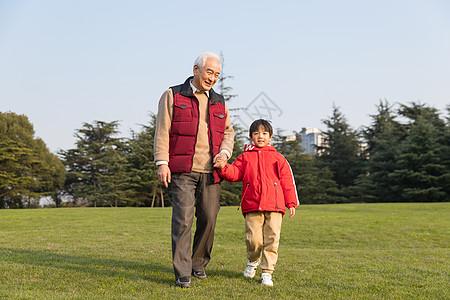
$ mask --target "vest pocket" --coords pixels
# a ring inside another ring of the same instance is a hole
[[[179,101],[178,103],[174,103],[173,117],[173,121],[176,122],[192,122],[193,118],[192,105],[190,102],[184,102]]]
[[[213,128],[218,132],[219,132],[223,133],[225,130],[226,119],[227,115],[224,113],[214,112],[213,115],[215,119],[214,125],[217,125]]]

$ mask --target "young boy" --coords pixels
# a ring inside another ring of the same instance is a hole
[[[249,136],[254,145],[246,145],[244,153],[240,155],[232,165],[218,162],[215,166],[219,168],[219,174],[228,181],[243,181],[243,188],[241,196],[241,202],[242,212],[245,218],[245,226],[248,264],[244,272],[244,277],[253,278],[260,261],[262,270],[261,281],[263,286],[273,286],[272,275],[277,260],[282,218],[288,206],[291,218],[295,213],[295,209],[299,204],[294,178],[289,164],[285,158],[274,149],[270,142],[273,136],[273,130],[271,124],[266,120],[260,119],[253,122],[250,127]]]

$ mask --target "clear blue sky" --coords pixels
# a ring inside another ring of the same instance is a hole
[[[155,113],[161,93],[170,86],[181,83],[192,74],[192,64],[197,55],[204,51],[223,52],[225,59],[224,73],[235,77],[228,82],[238,96],[228,104],[230,108],[245,107],[263,91],[283,112],[273,118],[273,126],[288,131],[300,131],[302,127],[316,127],[324,129],[321,121],[331,115],[333,102],[340,108],[353,128],[371,124],[369,114],[375,114],[379,99],[403,103],[419,101],[443,111],[450,102],[450,2],[445,0],[313,1],[192,1],[40,0],[0,0],[0,112],[10,111],[27,115],[35,127],[36,135],[44,140],[51,151],[74,148],[74,133],[84,122],[121,120],[121,136],[129,136],[130,129],[139,130],[139,124],[147,124],[151,112]]]

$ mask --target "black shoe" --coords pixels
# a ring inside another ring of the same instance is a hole
[[[205,272],[206,271],[192,271],[192,275],[196,278],[200,279],[204,279],[208,277],[207,276]]]
[[[176,286],[183,288],[189,288],[191,287],[191,283],[190,278],[189,276],[184,276],[186,277],[181,277],[176,280]]]

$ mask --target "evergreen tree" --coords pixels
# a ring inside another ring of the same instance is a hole
[[[444,133],[443,136],[443,150],[441,158],[441,163],[446,166],[447,166],[447,170],[443,176],[441,178],[441,185],[446,193],[447,197],[447,198],[446,202],[450,200],[450,105],[448,105],[447,108],[447,113],[446,120],[447,120]]]
[[[225,64],[225,60],[223,55],[221,51],[220,57],[221,63],[221,71],[217,84],[219,93],[223,96],[226,101],[229,101],[238,95],[234,94],[230,94],[233,89],[233,88],[227,85],[225,81],[228,79],[232,79],[235,77],[230,75],[226,75],[224,71]]]
[[[154,161],[154,138],[156,122],[156,115],[151,114],[150,118],[151,118],[149,125],[143,125],[143,130],[138,133],[133,132],[133,136],[130,142],[130,152],[127,156],[128,166],[129,164],[128,173],[130,178],[127,193],[129,194],[130,204],[134,206],[149,206],[154,205],[155,199],[163,205],[165,200],[160,197],[170,200],[168,195],[164,196],[164,188],[157,178],[157,167]]]
[[[347,193],[350,202],[360,202],[364,203],[369,202],[379,202],[379,196],[377,196],[376,186],[372,180],[366,173],[360,173],[354,181],[354,185],[347,188]]]
[[[319,156],[318,161],[321,168],[327,167],[333,174],[333,177],[337,184],[339,189],[345,191],[346,188],[354,184],[354,181],[361,172],[361,161],[359,141],[358,142],[357,134],[348,124],[344,115],[339,110],[339,108],[333,105],[333,113],[331,117],[323,122],[327,127],[328,129],[322,132],[324,137],[324,141],[323,145],[318,147]]]
[[[222,181],[221,186],[220,204],[224,206],[231,205],[239,205],[240,201],[240,195],[241,191],[242,183],[238,182],[234,182]],[[233,88],[226,83],[227,79],[232,79],[235,77],[230,75],[226,75],[225,70],[225,60],[223,55],[221,51],[220,57],[221,61],[221,73],[216,86],[218,91],[224,98],[227,102],[238,96],[232,93]],[[242,128],[237,125],[233,125],[233,129],[235,130],[235,140],[233,152],[232,156],[228,162],[231,163],[235,161],[235,160],[243,151],[246,138],[248,136],[247,129]]]
[[[127,179],[124,173],[124,152],[126,148],[123,139],[114,137],[119,133],[118,130],[119,123],[115,121],[109,123],[101,121],[94,121],[94,124],[84,123],[82,129],[78,129],[75,136],[77,137],[76,148],[60,152],[68,171],[64,188],[66,194],[72,196],[74,200],[89,201],[94,206],[111,205],[109,206],[118,205],[119,199],[124,198],[123,188]]]
[[[408,135],[400,145],[397,163],[394,172],[390,175],[397,189],[400,193],[400,201],[419,202],[448,201],[450,196],[446,190],[446,186],[450,171],[450,166],[447,159],[449,148],[446,133],[447,129],[444,121],[440,119],[436,109],[412,102],[411,106],[401,105],[400,114],[412,120],[406,126],[408,131]]]
[[[398,201],[399,195],[399,191],[395,188],[389,175],[393,172],[398,158],[399,145],[405,136],[404,131],[401,126],[396,120],[396,116],[392,109],[392,106],[386,101],[381,101],[377,107],[378,113],[375,115],[371,115],[372,123],[370,127],[365,127],[363,134],[367,143],[367,147],[364,152],[364,156],[368,158],[367,169],[357,179],[353,192],[361,197],[366,202],[393,202]]]
[[[242,188],[242,182],[229,182],[224,180],[221,184],[220,204],[224,206],[239,205]],[[232,156],[228,161],[230,164],[234,162],[239,155],[243,153],[244,148],[245,144],[249,143],[248,135],[248,130],[234,124],[233,128],[235,132],[234,145]]]
[[[128,202],[132,201],[128,196],[125,190],[128,188],[130,178],[127,170],[128,164],[126,158],[126,156],[129,151],[128,144],[121,139],[106,147],[105,154],[101,160],[107,170],[108,171],[100,173],[100,180],[102,183],[102,190],[103,188],[102,196],[104,200],[108,201],[109,205],[115,207],[127,205]]]
[[[301,133],[294,131],[295,139],[287,139],[280,130],[276,130],[278,134],[274,135],[273,143],[275,147],[288,161],[291,167],[294,177],[299,198],[301,203],[306,204],[338,203],[345,202],[342,192],[338,189],[335,181],[333,180],[332,175],[328,168],[318,168],[312,155],[308,153],[303,154],[304,150],[301,145],[302,142]]]
[[[342,203],[348,202],[343,192],[339,189],[337,184],[333,178],[333,173],[326,167],[318,167],[317,162],[311,154],[307,153],[300,156],[298,163],[294,165],[295,170],[294,174],[301,203],[306,204],[319,204]]]

